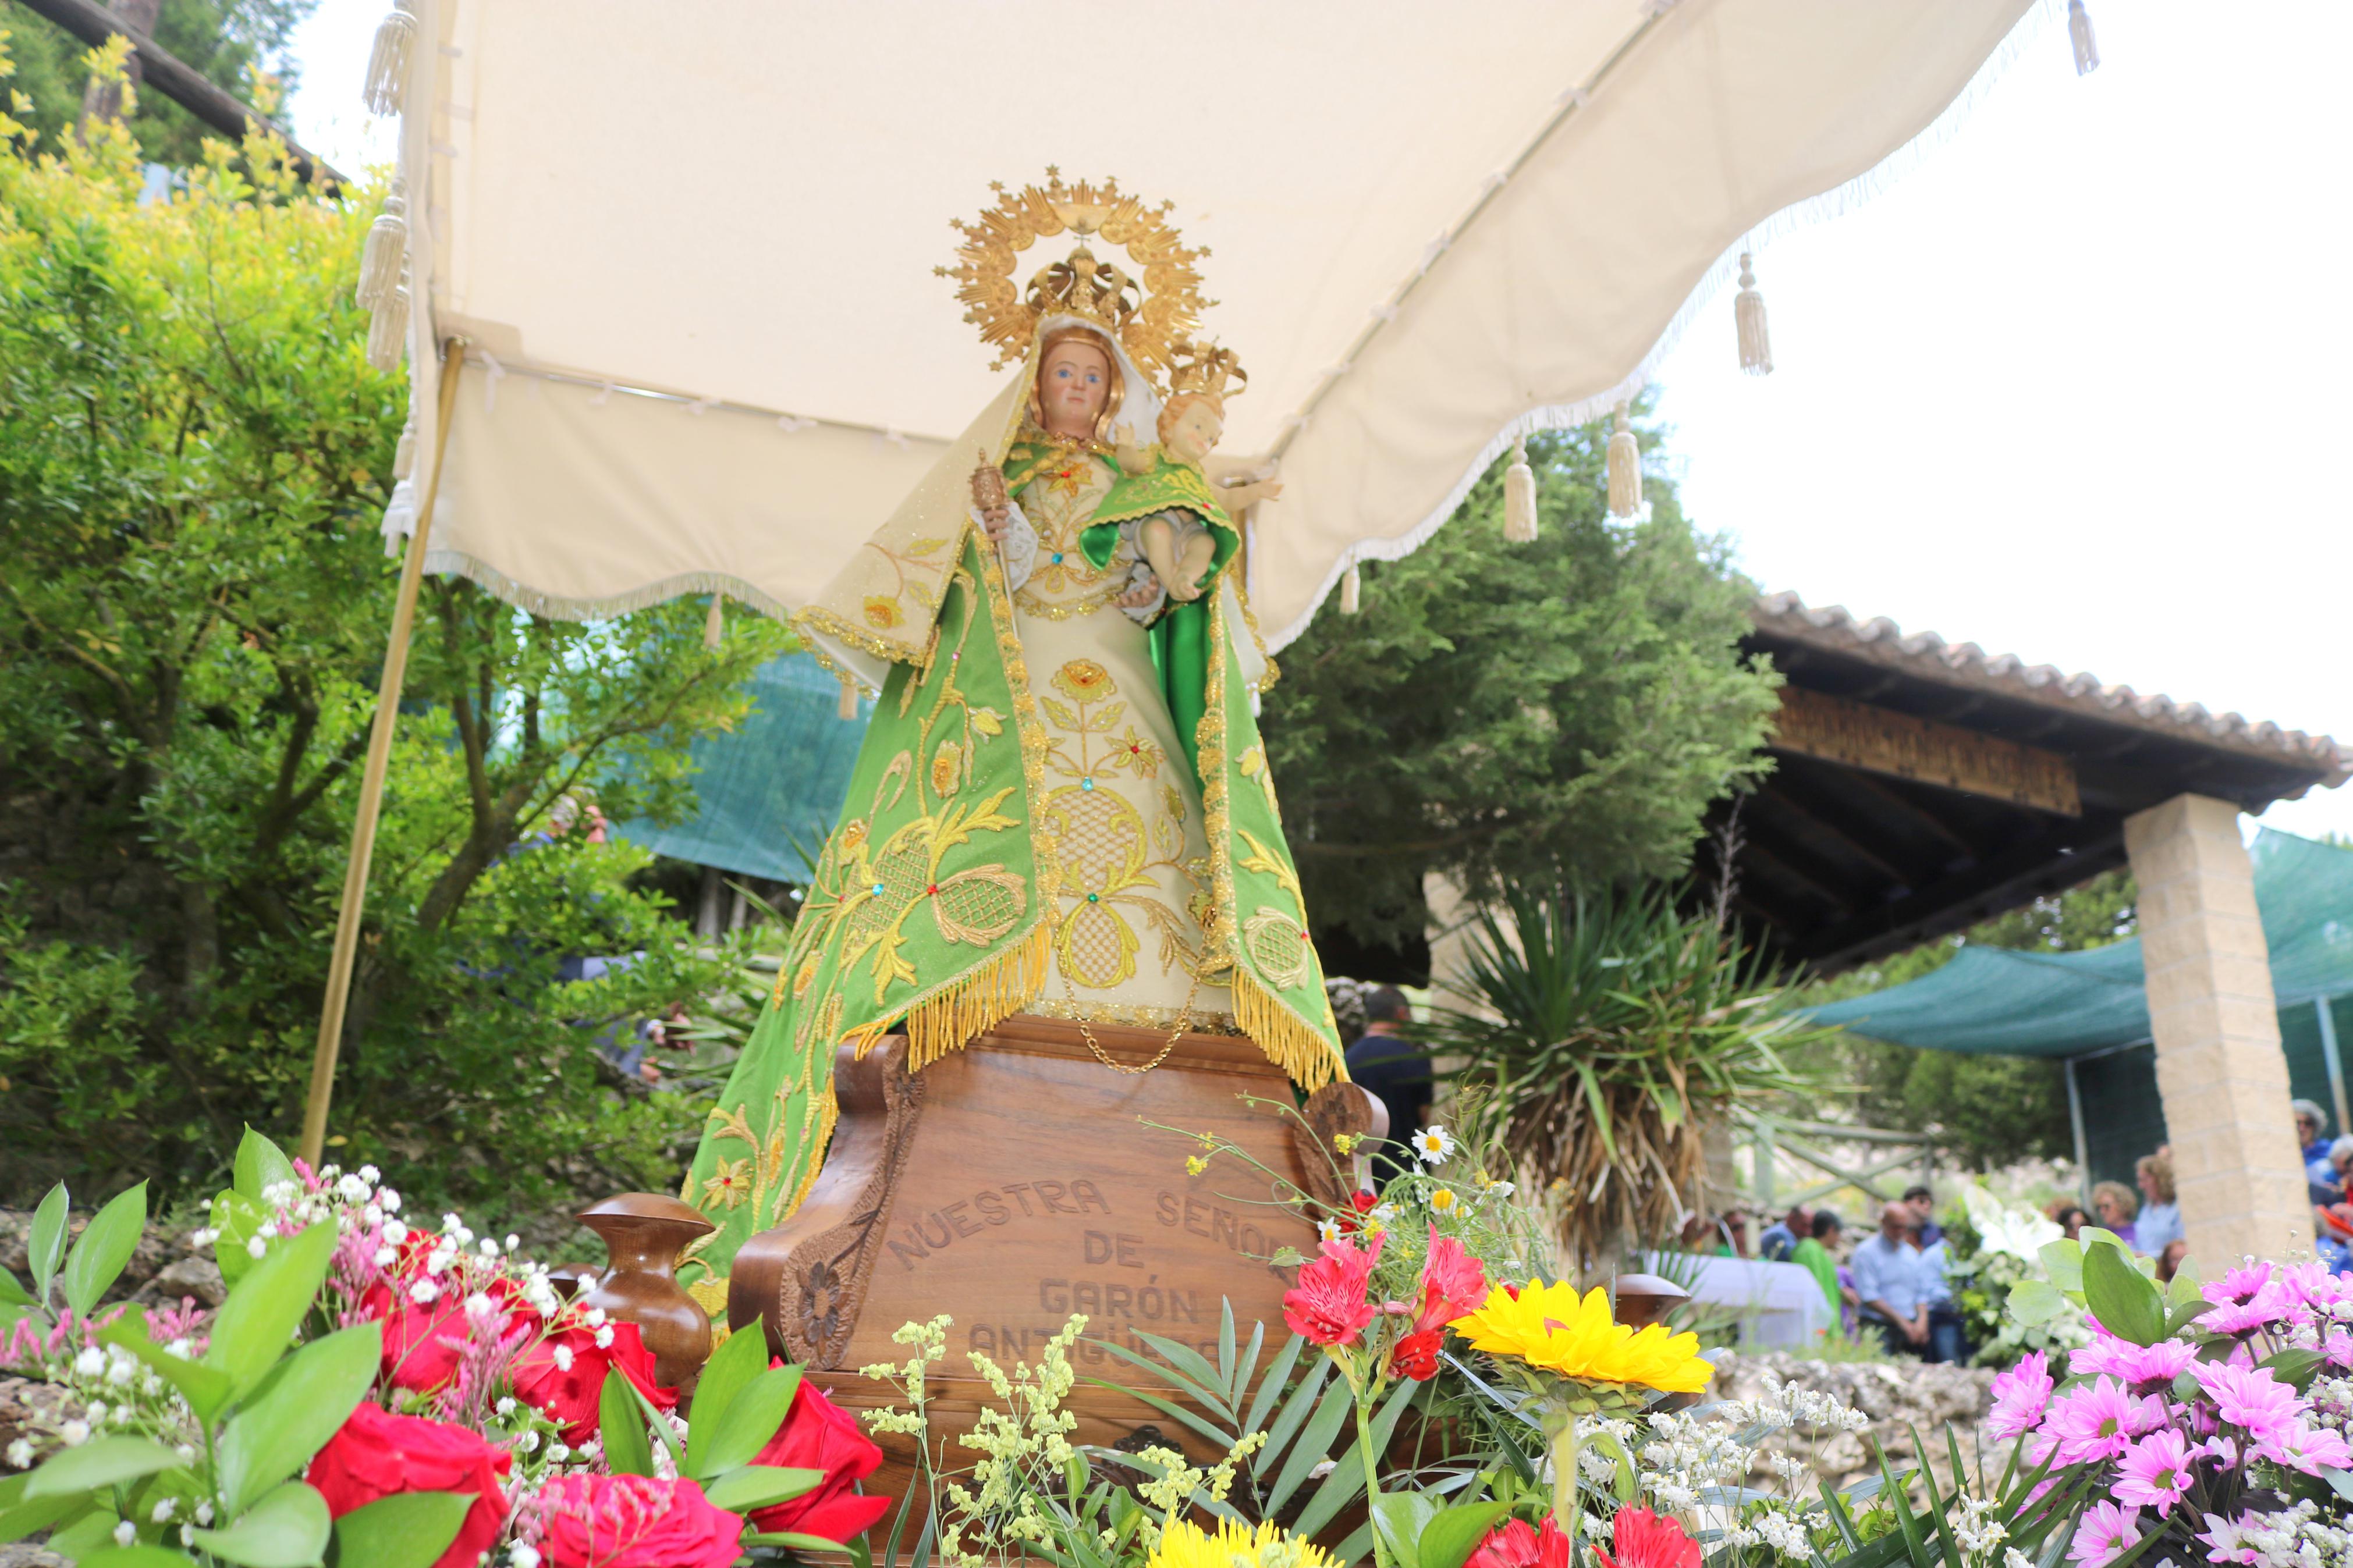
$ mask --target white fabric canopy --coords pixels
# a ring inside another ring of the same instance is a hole
[[[543,612],[585,616],[717,587],[777,613],[805,605],[1003,383],[935,266],[953,258],[952,220],[988,204],[990,184],[1114,175],[1208,247],[1205,332],[1240,353],[1251,384],[1229,410],[1227,455],[1281,454],[1287,491],[1256,516],[1249,585],[1270,643],[1295,637],[1350,559],[1398,556],[1425,538],[1514,430],[1589,418],[1634,388],[1679,321],[1725,281],[1732,250],[1858,195],[1948,124],[2020,39],[2031,0],[1523,0],[1439,6],[1405,0],[1191,0],[1187,5],[843,4],[736,0],[650,7],[611,0],[416,0],[423,29],[404,95],[417,417],[431,425],[434,342],[457,331],[472,341],[428,564],[468,574]],[[1044,239],[1016,264],[1021,279],[1072,244]]]

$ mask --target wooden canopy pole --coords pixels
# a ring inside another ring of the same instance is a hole
[[[403,684],[410,635],[464,355],[465,339],[453,336],[443,344],[438,418],[431,459],[400,577],[347,865],[301,1133],[301,1155],[314,1170],[322,1159],[326,1121],[353,967],[376,827]]]

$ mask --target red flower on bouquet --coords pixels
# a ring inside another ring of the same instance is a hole
[[[497,1538],[510,1508],[501,1482],[512,1465],[512,1456],[471,1430],[423,1418],[389,1414],[375,1404],[364,1402],[311,1460],[305,1478],[325,1499],[331,1517],[338,1518],[385,1497],[405,1493],[438,1491],[470,1493],[474,1497],[455,1540],[436,1562],[435,1568],[470,1568]]]
[[[539,1495],[540,1510],[544,1529],[538,1546],[549,1568],[729,1568],[742,1554],[743,1516],[711,1504],[695,1481],[574,1471],[555,1479]]]
[[[1440,1237],[1432,1224],[1420,1287],[1420,1300],[1412,1331],[1417,1334],[1434,1330],[1482,1306],[1489,1292],[1483,1264],[1452,1237]]]
[[[797,1532],[844,1544],[871,1527],[891,1505],[888,1497],[860,1495],[857,1485],[882,1464],[883,1451],[860,1430],[855,1420],[810,1382],[804,1379],[776,1435],[752,1462],[764,1466],[822,1470],[826,1479],[810,1493],[754,1511],[750,1518],[759,1531]]]
[[[1510,1520],[1491,1531],[1466,1560],[1465,1568],[1570,1568],[1569,1543],[1549,1514],[1535,1528],[1518,1519]]]
[[[1369,1251],[1340,1238],[1324,1241],[1319,1257],[1302,1268],[1296,1284],[1282,1299],[1284,1321],[1291,1329],[1316,1345],[1328,1347],[1356,1343],[1378,1310],[1367,1297],[1368,1278],[1379,1257],[1386,1237],[1376,1235]]]
[[[1392,1350],[1388,1370],[1392,1376],[1402,1376],[1419,1382],[1428,1382],[1435,1376],[1438,1369],[1437,1357],[1441,1347],[1444,1331],[1442,1328],[1411,1332],[1403,1337]]]
[[[1640,1508],[1622,1508],[1612,1520],[1612,1553],[1594,1545],[1592,1552],[1603,1568],[1699,1568],[1703,1555],[1701,1546],[1685,1532],[1680,1521]]]
[[[671,1410],[678,1402],[679,1391],[661,1387],[654,1381],[655,1357],[643,1344],[637,1325],[615,1320],[599,1326],[590,1324],[584,1315],[570,1311],[543,1339],[524,1352],[514,1370],[513,1383],[517,1397],[563,1426],[563,1441],[578,1447],[597,1432],[601,1395],[607,1373],[617,1368],[659,1410]]]

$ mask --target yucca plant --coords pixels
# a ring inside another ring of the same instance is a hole
[[[1412,1037],[1451,1067],[1451,1080],[1483,1090],[1522,1180],[1551,1190],[1565,1266],[1594,1266],[1624,1246],[1664,1240],[1677,1230],[1703,1165],[1702,1129],[1763,1096],[1807,1089],[1784,1054],[1827,1033],[1793,1014],[1773,966],[1706,916],[1679,913],[1671,889],[1655,884],[1633,889],[1512,890],[1479,913],[1461,973],[1440,977],[1469,1007],[1437,1006]]]

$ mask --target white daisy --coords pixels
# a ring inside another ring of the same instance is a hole
[[[1457,1147],[1453,1137],[1441,1124],[1433,1124],[1417,1131],[1410,1142],[1414,1152],[1425,1163],[1435,1166],[1451,1156]]]

